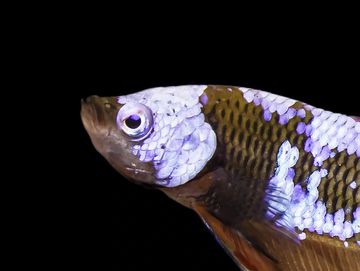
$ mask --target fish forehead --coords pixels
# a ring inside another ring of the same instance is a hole
[[[268,208],[272,210],[281,209],[284,213],[284,220],[277,223],[300,230],[320,235],[324,234],[344,241],[349,240],[359,243],[360,238],[359,234],[360,180],[360,123],[347,116],[316,108],[307,104],[263,91],[239,87],[211,86],[205,91],[209,101],[204,110],[207,117],[216,128],[219,145],[223,145],[225,165],[229,171],[241,175],[251,176],[258,180],[262,180],[276,187],[276,192],[286,199],[284,203],[268,200]],[[298,238],[304,238],[305,234],[301,234]]]
[[[195,104],[198,102],[198,98],[204,91],[208,87],[205,85],[182,85],[184,86],[179,86],[159,87],[146,89],[138,92],[127,95],[119,96],[118,101],[121,105],[130,101],[134,102],[134,101],[142,103],[146,105],[153,106],[153,103],[162,103],[167,104],[169,100],[176,102],[180,102],[181,104],[185,104],[189,103],[190,106]],[[158,110],[152,110],[156,112]]]

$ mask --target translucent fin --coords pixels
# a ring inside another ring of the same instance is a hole
[[[206,209],[200,206],[196,206],[194,209],[200,216],[204,222],[214,235],[218,241],[233,259],[238,266],[243,270],[264,271],[270,271],[281,270],[276,267],[276,263],[271,259],[265,255],[256,248],[237,231],[225,225],[216,218],[209,213]]]

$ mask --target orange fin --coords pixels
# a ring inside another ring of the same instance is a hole
[[[197,212],[225,250],[229,253],[238,266],[244,270],[259,271],[272,271],[279,270],[276,266],[276,262],[271,259],[265,255],[260,251],[253,246],[241,233],[234,229],[230,227],[225,225],[207,211],[204,207],[198,205],[193,208]]]

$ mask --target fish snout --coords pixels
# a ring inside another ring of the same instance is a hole
[[[101,107],[99,104],[99,96],[93,95],[88,97],[84,100],[85,99],[81,99],[81,115],[83,116],[88,115],[91,117],[96,117],[97,111],[98,113],[101,109]]]
[[[89,131],[94,131],[107,133],[108,130],[115,125],[116,115],[118,111],[120,106],[117,101],[115,97],[100,97],[96,95],[93,95],[81,100],[81,115],[82,121],[85,127]]]
[[[94,96],[90,96],[84,100],[83,98],[81,101],[81,118],[83,123],[85,127],[88,131],[93,130],[91,131],[98,129],[100,125],[104,125],[104,112],[102,104],[101,106],[100,98],[99,96],[93,95]]]
[[[100,97],[96,95],[92,95],[90,96],[85,99],[85,103],[89,104],[94,103],[98,100],[99,100]]]

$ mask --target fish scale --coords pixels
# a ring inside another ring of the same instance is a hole
[[[339,152],[335,149],[335,156],[324,161],[323,166],[314,166],[314,156],[303,148],[308,137],[304,134],[299,135],[295,130],[299,122],[307,124],[312,120],[313,116],[309,110],[305,110],[306,114],[304,119],[297,117],[292,118],[286,125],[279,125],[279,116],[273,116],[268,123],[263,119],[264,109],[260,106],[246,101],[240,91],[230,91],[224,87],[208,87],[205,91],[209,101],[203,109],[207,120],[215,129],[219,145],[225,145],[224,162],[227,170],[234,174],[250,176],[262,182],[269,180],[274,173],[276,163],[277,151],[282,143],[286,140],[299,149],[299,158],[294,168],[295,170],[294,184],[300,183],[302,187],[306,188],[308,175],[312,172],[321,168],[328,170],[328,175],[322,178],[319,187],[319,200],[325,202],[327,213],[332,214],[341,209],[351,208],[351,213],[345,215],[346,220],[353,221],[352,214],[359,205],[359,200],[355,196],[360,187],[359,172],[360,165],[359,158],[354,154],[348,155],[345,150]],[[357,182],[357,188],[352,190],[349,186],[352,174]],[[291,107],[298,109],[304,108],[304,104],[297,102]],[[352,239],[359,240],[359,233]],[[257,152],[263,148],[263,153]]]
[[[295,127],[296,119],[284,127],[279,125],[275,117],[268,123],[262,119],[262,110],[261,106],[256,106],[246,102],[239,91],[235,92],[229,92],[227,88],[206,89],[209,100],[208,104],[204,107],[204,112],[210,122],[212,121],[217,122],[217,126],[216,131],[220,144],[230,144],[231,148],[226,148],[226,161],[230,164],[229,169],[233,167],[240,169],[248,168],[243,164],[250,160],[255,160],[257,165],[269,163],[271,167],[261,167],[261,171],[248,170],[248,173],[259,179],[270,178],[276,165],[276,160],[277,150],[285,139],[288,138],[292,144],[296,145],[301,148],[305,141],[304,136],[296,134],[295,129],[289,130]],[[302,176],[308,174],[308,167],[304,170],[302,170],[304,164],[312,164],[313,160],[312,155],[302,152],[300,159],[303,165],[299,165],[296,171],[297,175],[296,182],[299,182]],[[259,157],[259,153],[254,151],[256,145],[260,145],[265,146],[265,152]],[[230,112],[241,121],[233,122],[231,126],[227,124],[231,121],[225,117],[230,115]],[[235,159],[240,152],[243,159]],[[227,102],[229,99],[237,101],[230,104]],[[231,134],[238,135],[237,137],[230,138]],[[224,104],[229,105],[225,110]],[[240,107],[233,106],[239,104]],[[311,167],[312,170],[317,167]]]
[[[351,207],[354,212],[355,210],[357,201],[355,195],[358,188],[354,189],[350,188],[350,183],[355,180],[359,180],[357,181],[358,187],[360,183],[359,178],[359,170],[353,166],[360,164],[359,158],[354,155],[347,155],[345,151],[340,152],[342,153],[337,153],[335,157],[329,159],[324,163],[323,168],[327,169],[329,173],[326,179],[321,182],[320,193],[319,198],[326,203],[328,213],[333,213],[342,208],[347,208]],[[350,220],[350,214],[346,217]]]

